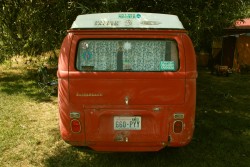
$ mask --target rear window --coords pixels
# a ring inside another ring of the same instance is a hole
[[[125,39],[121,40],[113,39],[88,39],[82,40],[78,43],[78,49],[76,59],[76,66],[77,70],[82,71],[110,71],[114,72],[127,71],[141,72],[158,71],[177,71],[179,68],[179,60],[178,49],[176,41],[172,40],[162,39],[164,40],[141,39],[131,40]]]

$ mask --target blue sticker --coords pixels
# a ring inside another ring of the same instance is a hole
[[[92,55],[90,51],[86,51],[84,52],[83,52],[82,56],[84,60],[88,61],[89,60],[92,58]]]
[[[137,14],[136,17],[137,18],[141,18],[141,14]]]
[[[175,69],[175,62],[173,61],[161,61],[160,64],[160,70],[163,71],[174,71]]]

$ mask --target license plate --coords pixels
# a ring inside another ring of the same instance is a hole
[[[141,116],[114,116],[114,130],[141,130]]]

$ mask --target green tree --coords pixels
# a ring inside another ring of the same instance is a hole
[[[2,58],[6,55],[25,54],[34,55],[51,50],[59,47],[61,43],[62,39],[65,35],[67,30],[70,26],[70,24],[77,14],[81,12],[81,8],[76,8],[73,6],[71,1],[63,0],[58,1],[56,0],[7,0],[3,1],[1,0],[0,7],[0,33],[0,45],[1,49],[0,53]]]

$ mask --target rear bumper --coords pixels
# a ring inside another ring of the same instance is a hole
[[[163,142],[162,143],[158,142],[154,143],[129,143],[131,142],[125,143],[113,143],[115,142],[109,143],[100,142],[96,143],[89,143],[89,145],[88,147],[96,151],[107,152],[107,151],[116,152],[148,152],[152,151],[153,152],[158,151],[167,146],[167,143]]]
[[[85,144],[82,143],[82,141],[78,142],[68,141],[64,141],[71,145],[76,146],[81,146],[85,147],[86,150],[90,151],[90,150],[94,151],[103,152],[155,152],[160,150],[166,147],[178,147],[187,145],[191,140],[191,138],[185,142],[173,142],[172,144],[169,137],[169,141],[157,142],[149,142],[145,143],[141,142],[139,143],[123,142],[88,142]]]

